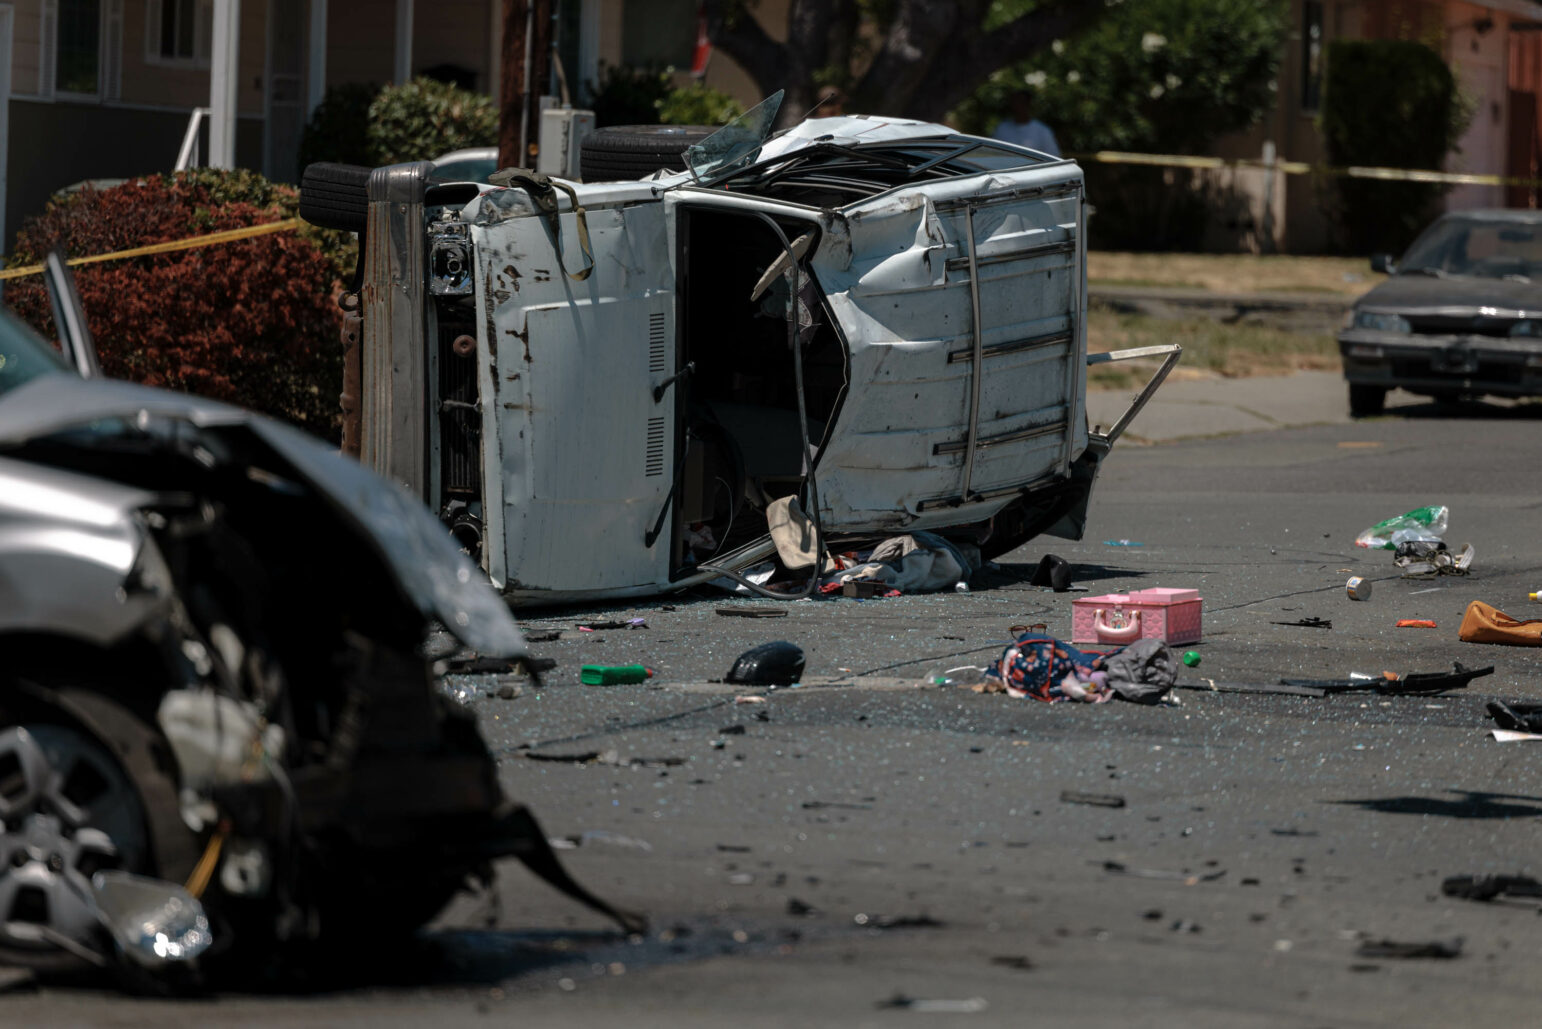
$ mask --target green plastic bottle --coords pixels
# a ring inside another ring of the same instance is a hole
[[[622,666],[583,665],[581,669],[581,683],[588,685],[609,685],[642,683],[654,673],[641,664]]]

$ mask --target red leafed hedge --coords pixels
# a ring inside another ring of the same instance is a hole
[[[323,437],[337,439],[341,368],[341,313],[333,300],[342,264],[336,243],[312,233],[285,231],[226,244],[78,267],[74,271],[105,374],[239,404],[288,421]],[[21,230],[10,265],[33,263],[58,244],[70,257],[95,255],[293,217],[298,201],[294,188],[268,182],[256,173],[200,171],[140,179],[101,191],[88,189],[53,202]],[[40,276],[8,282],[4,300],[48,339],[54,336],[49,300]]]

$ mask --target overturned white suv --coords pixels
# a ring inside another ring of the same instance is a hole
[[[1081,170],[1072,162],[922,122],[876,117],[817,118],[770,137],[779,94],[684,153],[688,170],[625,183],[569,183],[515,171],[492,175],[493,184],[433,182],[427,162],[371,170],[312,165],[302,188],[302,214],[315,223],[362,232],[359,456],[433,506],[513,602],[556,602],[644,595],[686,587],[775,558],[766,509],[793,496],[812,519],[817,548],[838,551],[919,529],[976,543],[991,557],[1044,532],[1078,539],[1099,461],[1178,358],[1177,346],[1086,355],[1085,202]],[[1167,357],[1125,416],[1102,433],[1089,432],[1084,406],[1088,360]]]

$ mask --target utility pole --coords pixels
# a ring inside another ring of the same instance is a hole
[[[500,122],[499,145],[499,167],[534,167],[540,125],[539,98],[545,91],[550,74],[550,39],[553,0],[502,0],[503,14],[501,76],[499,95]]]

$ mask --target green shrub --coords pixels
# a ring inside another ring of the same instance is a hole
[[[1274,103],[1279,58],[1288,23],[1287,5],[1281,0],[1123,0],[1079,36],[1055,43],[1027,60],[998,71],[953,116],[968,131],[988,136],[1009,111],[1011,94],[1028,88],[1035,94],[1035,115],[1050,126],[1065,154],[1112,150],[1164,153],[1201,153],[1218,137],[1250,126]],[[1180,169],[1087,165],[1087,195],[1099,211],[1090,228],[1097,245],[1123,249],[1187,249],[1199,245],[1214,198],[1193,187],[1193,175]],[[996,0],[1000,16],[1016,15],[1034,0]]]
[[[699,82],[694,82],[688,85],[671,90],[658,105],[659,118],[664,124],[714,126],[723,125],[744,113],[744,107],[730,95]]]
[[[368,114],[371,164],[377,166],[432,158],[451,150],[498,145],[499,111],[493,98],[421,77],[400,86],[389,86],[381,90],[370,106]]]
[[[498,109],[492,98],[448,84],[421,77],[400,86],[377,87],[353,85],[330,89],[307,125],[301,143],[301,166],[318,161],[332,161],[376,167],[400,162],[432,159],[451,150],[497,145],[499,124]]]
[[[1389,40],[1332,41],[1328,46],[1319,123],[1331,165],[1438,170],[1463,133],[1469,115],[1461,101],[1453,74],[1437,52],[1420,43]],[[1355,252],[1401,251],[1431,218],[1437,201],[1450,187],[1440,184],[1336,178],[1327,189],[1327,202],[1343,244]]]
[[[1194,154],[1222,135],[1251,126],[1274,102],[1279,57],[1289,20],[1284,0],[1123,0],[1079,36],[1060,41],[1020,63],[999,71],[954,114],[965,130],[989,135],[996,122],[1008,114],[1010,94],[1029,87],[1035,94],[1037,115],[1053,129],[1064,151],[1116,150]],[[1005,16],[1033,0],[997,0]]]
[[[602,69],[600,83],[589,82],[590,108],[594,111],[597,127],[659,123],[661,107],[673,88],[671,73],[666,69],[606,65]]]
[[[335,304],[338,260],[311,234],[287,231],[214,246],[80,267],[75,273],[89,325],[107,375],[236,403],[286,420],[325,438],[337,439],[341,377],[341,313]],[[295,214],[299,200],[293,187],[271,183],[252,172],[203,170],[137,179],[107,190],[87,189],[58,198],[22,228],[10,264],[30,264],[58,245],[71,257],[88,256],[278,220]],[[42,278],[33,275],[7,284],[6,302],[46,337],[53,336],[52,313]]]
[[[329,88],[303,130],[299,151],[301,169],[312,163],[326,161],[362,165],[369,163],[370,146],[368,131],[370,106],[379,91],[378,86],[353,83]]]

